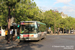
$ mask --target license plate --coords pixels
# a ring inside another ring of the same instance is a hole
[[[28,37],[28,35],[23,35],[23,37]]]
[[[25,39],[28,40],[32,40],[30,39]]]

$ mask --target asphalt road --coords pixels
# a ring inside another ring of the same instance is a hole
[[[75,35],[47,35],[46,39],[44,39],[40,41],[36,42],[38,41],[33,41],[27,42],[23,41],[25,42],[20,42],[18,46],[14,48],[9,49],[12,50],[75,50]]]

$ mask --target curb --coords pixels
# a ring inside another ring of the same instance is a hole
[[[75,34],[46,34],[49,35],[75,35]]]

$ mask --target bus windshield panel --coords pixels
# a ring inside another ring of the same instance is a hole
[[[33,33],[36,33],[35,24],[34,22],[23,22],[25,23],[21,23],[21,27],[20,29],[21,31],[20,30],[21,34]]]

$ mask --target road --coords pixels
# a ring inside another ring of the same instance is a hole
[[[24,40],[24,42],[20,42],[18,46],[14,48],[9,49],[12,50],[75,50],[75,35],[47,35],[46,39],[44,39],[40,41],[36,42],[36,41],[25,42]]]

